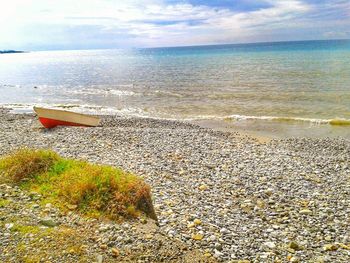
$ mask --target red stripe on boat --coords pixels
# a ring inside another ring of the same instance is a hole
[[[89,127],[89,126],[77,123],[70,122],[57,120],[48,118],[40,117],[39,118],[39,119],[42,124],[45,128],[53,128],[57,126],[80,126]]]

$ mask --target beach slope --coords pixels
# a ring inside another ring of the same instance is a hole
[[[215,131],[186,123],[149,119],[125,118],[114,116],[104,116],[100,128],[61,127],[46,131],[40,127],[34,115],[17,115],[2,111],[0,115],[0,157],[19,147],[50,148],[66,158],[84,159],[96,163],[116,166],[143,177],[151,187],[159,226],[152,225],[150,232],[140,232],[140,221],[120,224],[95,221],[97,231],[82,238],[92,237],[99,241],[94,245],[86,241],[88,255],[92,257],[101,256],[106,257],[113,256],[112,248],[118,248],[120,260],[133,254],[133,259],[143,259],[145,248],[149,248],[148,255],[150,260],[201,262],[205,260],[231,261],[246,260],[261,262],[350,262],[350,228],[349,223],[350,201],[350,164],[350,141],[341,139],[299,139],[277,140],[262,144],[255,139],[231,133]],[[4,247],[11,247],[13,234],[8,228],[9,217],[2,213],[1,234],[0,239]],[[73,212],[62,219],[61,226],[69,225],[76,216]],[[0,259],[7,261],[16,257],[10,248],[8,253],[0,253]],[[171,243],[175,249],[168,256],[164,249]],[[91,221],[79,218],[84,224],[89,225]],[[33,218],[41,217],[34,213]]]

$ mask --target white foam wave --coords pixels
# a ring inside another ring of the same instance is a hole
[[[35,106],[55,109],[70,110],[77,112],[94,114],[103,115],[118,115],[123,116],[146,117],[151,117],[147,112],[139,108],[131,108],[133,107],[125,108],[116,108],[96,105],[86,104],[58,104],[36,103],[21,104],[19,103],[14,103],[10,104],[0,104],[0,107],[10,109],[14,111],[12,112],[19,113],[33,113],[33,107]]]
[[[350,119],[340,118],[337,117],[332,119],[327,119],[309,118],[297,117],[263,116],[240,115],[234,114],[236,115],[222,116],[224,117],[212,116],[202,116],[194,118],[188,119],[191,120],[203,120],[207,119],[209,120],[213,119],[222,120],[226,120],[231,121],[229,120],[241,121],[254,120],[282,122],[300,122],[304,123],[317,124],[322,125],[320,124],[341,125],[350,125]]]
[[[71,110],[78,112],[102,115],[117,115],[125,117],[135,117],[159,119],[170,120],[192,121],[205,120],[237,121],[247,121],[251,120],[262,121],[269,121],[291,123],[300,122],[321,125],[326,124],[330,125],[345,126],[350,125],[350,119],[341,118],[325,119],[295,117],[264,116],[240,115],[236,114],[227,116],[222,116],[206,115],[191,117],[172,116],[168,114],[163,114],[149,111],[139,108],[127,107],[129,108],[119,108],[95,105],[87,104],[47,104],[43,103],[27,104],[13,103],[11,104],[0,104],[0,107],[11,109],[15,112],[20,113],[28,113],[33,112],[33,106]]]
[[[106,95],[125,96],[130,96],[137,95],[135,92],[127,90],[116,89],[108,88],[83,88],[81,89],[67,89],[67,92],[73,94],[92,95]]]
[[[157,95],[158,96],[174,97],[178,98],[182,98],[185,96],[182,94],[169,91],[161,90],[155,90],[151,92],[152,95],[152,93]]]
[[[307,122],[319,124],[326,124],[330,122],[332,120],[328,119],[306,118],[298,117],[289,117],[269,116],[261,116],[233,115],[229,115],[231,116],[224,117],[224,119],[243,120],[259,120],[276,121],[280,121],[303,122]]]

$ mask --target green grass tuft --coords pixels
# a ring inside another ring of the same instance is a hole
[[[0,208],[5,207],[11,202],[10,200],[6,199],[4,199],[0,198]]]
[[[77,206],[77,209],[84,214],[92,216],[107,216],[113,219],[118,219],[122,217],[136,217],[143,213],[157,221],[151,198],[150,187],[140,178],[134,175],[113,167],[97,165],[82,161],[62,158],[52,151],[45,150],[22,149],[7,156],[0,160],[0,181],[3,181],[18,184],[24,189],[38,192],[47,198],[45,200],[56,204],[63,208],[73,205]]]
[[[28,234],[28,233],[32,234],[36,234],[40,232],[40,228],[37,226],[33,226],[21,225],[15,224],[11,229],[12,232],[20,232],[22,234]]]

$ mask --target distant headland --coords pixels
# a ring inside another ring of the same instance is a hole
[[[4,54],[17,53],[25,53],[25,51],[10,50],[0,50],[0,54]]]

